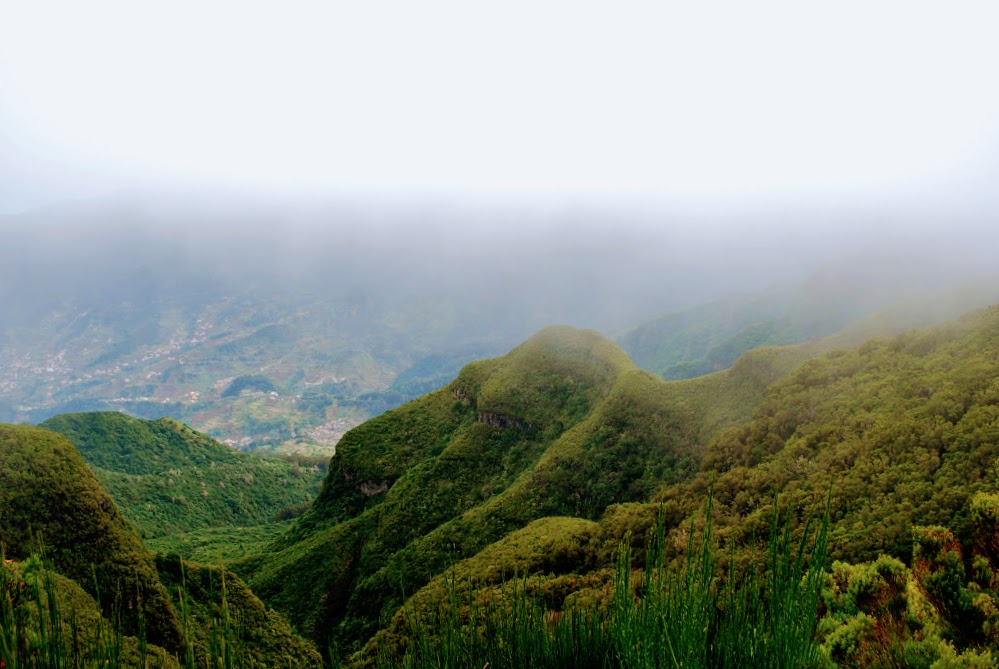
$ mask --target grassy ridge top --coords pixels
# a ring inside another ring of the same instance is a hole
[[[90,464],[101,469],[136,475],[160,473],[169,469],[188,466],[209,467],[216,463],[230,463],[239,460],[235,451],[173,419],[144,420],[136,419],[119,412],[87,412],[59,415],[45,421],[38,426],[64,435],[71,441]]]
[[[380,621],[399,607],[401,592],[415,592],[459,557],[471,555],[535,520],[556,514],[599,518],[608,504],[648,499],[664,482],[686,479],[696,470],[696,438],[667,406],[668,384],[636,368],[616,345],[594,332],[557,327],[545,329],[505,356],[468,365],[451,385],[371,420],[348,433],[341,442],[320,496],[294,529],[266,555],[242,565],[254,589],[285,612],[323,646],[330,640],[353,648],[377,630]]]
[[[306,505],[314,499],[324,474],[319,467],[298,464],[284,459],[262,457],[236,451],[172,419],[141,420],[116,412],[94,412],[59,415],[46,421],[40,427],[63,434],[75,445],[128,519],[137,527],[144,538],[154,538],[211,527],[259,525],[270,522],[284,509]]]

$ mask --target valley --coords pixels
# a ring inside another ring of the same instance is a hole
[[[586,299],[559,313],[559,291],[539,294],[552,268],[519,278],[521,293],[496,290],[505,266],[483,261],[479,283],[464,287],[473,267],[455,261],[431,279],[398,282],[435,264],[400,253],[396,276],[368,284],[351,279],[375,241],[357,242],[352,265],[284,267],[259,259],[252,270],[194,261],[201,247],[171,238],[106,250],[100,272],[79,266],[76,246],[20,270],[57,276],[26,300],[8,292],[0,346],[0,526],[6,583],[49,583],[34,593],[11,586],[1,612],[22,645],[44,633],[101,651],[102,643],[54,623],[28,632],[30,606],[70,607],[119,648],[111,666],[136,666],[135,652],[169,667],[212,662],[229,648],[243,658],[231,666],[425,666],[446,649],[499,666],[524,666],[532,652],[598,655],[600,667],[650,666],[633,649],[664,650],[640,640],[674,634],[695,666],[742,666],[763,654],[797,666],[862,666],[890,652],[912,667],[989,661],[996,644],[999,560],[989,538],[999,525],[995,405],[999,280],[979,268],[849,255],[791,279],[677,308],[618,319]],[[548,324],[560,313],[604,323],[603,329]],[[681,580],[699,605],[684,609],[674,589]],[[138,583],[142,591],[120,611],[122,592]],[[742,639],[746,625],[765,631],[751,644]],[[487,634],[468,636],[472,615]],[[506,629],[507,606],[523,611]],[[187,257],[179,274],[164,269]],[[509,655],[512,637],[525,654]]]
[[[5,2],[0,29],[0,669],[999,669],[999,88],[990,84],[999,56],[997,3],[585,2],[52,3]]]
[[[926,329],[906,330],[913,322],[941,318],[992,289],[951,291],[948,309],[928,310],[926,298],[903,302],[860,320],[830,337],[747,351],[728,369],[689,380],[667,381],[637,367],[616,344],[594,331],[558,326],[543,329],[503,356],[470,362],[449,384],[347,430],[330,460],[301,454],[277,459],[236,451],[172,419],[142,420],[116,412],[62,413],[33,428],[8,426],[0,430],[6,508],[0,538],[16,561],[27,558],[24,523],[46,499],[48,484],[31,483],[38,492],[26,496],[11,465],[32,457],[23,445],[45,443],[52,453],[80,453],[95,478],[67,499],[107,496],[134,530],[132,555],[156,550],[155,566],[142,577],[178,589],[180,574],[169,560],[226,565],[229,580],[281,616],[280,635],[307,653],[319,648],[325,662],[383,666],[419,655],[412,643],[432,643],[454,624],[445,602],[458,597],[481,603],[514,595],[537,626],[554,614],[568,621],[588,610],[610,634],[589,640],[592,652],[613,653],[618,626],[633,612],[610,603],[627,586],[630,570],[660,569],[693,576],[693,540],[707,564],[740,566],[724,597],[753,597],[753,577],[770,584],[783,568],[807,569],[810,586],[794,598],[815,608],[778,623],[778,609],[746,609],[768,631],[758,651],[737,641],[728,653],[762,652],[803,621],[814,621],[800,650],[817,666],[853,666],[883,651],[886,625],[904,657],[988,663],[999,560],[987,538],[999,527],[995,390],[999,312],[991,306]],[[811,563],[766,556],[764,536],[775,542],[811,542]],[[45,520],[46,545],[57,553],[66,551],[64,519],[78,513],[68,508]],[[168,655],[183,647],[167,613],[149,613],[167,627],[150,639]],[[271,378],[256,374],[230,386],[243,397],[270,396]],[[705,604],[722,616],[707,624],[717,635],[734,634],[731,605]],[[854,587],[873,588],[894,603],[886,609],[854,592]],[[52,570],[78,580],[78,563],[55,561]],[[251,653],[267,659],[278,648],[259,638]],[[428,622],[437,610],[439,630],[412,627],[411,615]],[[826,517],[817,536],[809,527],[824,505]],[[49,477],[41,461],[21,470]],[[450,643],[467,642],[459,624]],[[182,651],[211,655],[206,636],[200,650]],[[654,606],[675,607],[667,597]]]

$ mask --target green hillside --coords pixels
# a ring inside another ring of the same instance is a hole
[[[844,564],[874,561],[883,553],[909,570],[930,548],[912,539],[922,526],[940,526],[969,541],[976,530],[968,507],[976,493],[991,494],[996,486],[999,361],[999,308],[978,311],[950,324],[848,347],[887,325],[877,318],[826,340],[749,352],[729,370],[688,381],[665,382],[631,364],[618,348],[596,333],[560,327],[546,329],[504,357],[472,363],[449,386],[357,427],[344,438],[316,504],[270,550],[237,566],[256,590],[324,648],[331,642],[347,652],[369,645],[358,661],[382,647],[396,647],[408,632],[404,626],[385,627],[407,600],[419,609],[447,599],[439,578],[453,566],[473,582],[499,584],[516,574],[535,573],[535,591],[548,609],[559,611],[587,602],[606,601],[620,544],[629,535],[641,541],[660,515],[665,522],[665,560],[682,563],[690,519],[703,524],[703,505],[712,493],[715,534],[724,558],[746,569],[762,569],[760,539],[768,534],[777,493],[790,530],[797,536],[805,513],[821,508],[831,488],[829,552]],[[981,642],[981,636],[954,637],[971,624],[934,600],[928,606],[940,620],[934,628],[904,628],[936,657]],[[843,635],[844,609],[829,609],[824,629]],[[924,587],[923,572],[913,572],[914,587]]]
[[[689,598],[706,640],[737,631],[741,615],[764,631],[745,654],[712,649],[705,658],[772,656],[784,630],[804,630],[804,652],[812,666],[992,666],[999,647],[999,315],[999,307],[983,309],[936,327],[893,334],[901,327],[940,318],[957,307],[958,300],[933,312],[920,301],[899,304],[825,338],[746,352],[727,369],[691,379],[670,382],[637,367],[615,343],[593,331],[557,326],[544,329],[504,356],[467,364],[450,384],[355,427],[342,438],[315,499],[300,516],[304,500],[285,498],[308,468],[236,452],[173,420],[142,421],[115,413],[71,414],[44,423],[70,440],[40,428],[0,427],[0,539],[20,567],[33,550],[29,530],[41,530],[55,570],[89,590],[82,565],[96,564],[101,591],[140,578],[157,632],[148,636],[168,653],[210,656],[218,612],[229,605],[249,627],[240,640],[247,667],[318,663],[313,644],[361,667],[415,657],[415,640],[465,634],[472,608],[502,621],[517,601],[529,623],[556,636],[583,611],[595,617],[588,642],[608,653],[606,666],[631,666],[621,650],[631,604],[656,597],[646,568],[657,563],[689,587],[691,574],[702,574],[706,585]],[[209,558],[239,558],[226,569],[196,565],[171,553],[177,549]],[[154,560],[115,506],[157,540]],[[806,527],[828,507],[821,543]],[[796,592],[816,603],[808,614],[790,607]],[[664,628],[651,626],[639,638],[663,638]],[[500,666],[520,666],[530,658],[510,655]],[[787,600],[766,599],[782,581]],[[800,590],[808,555],[808,592]],[[108,491],[86,470],[86,457]]]
[[[150,642],[168,648],[178,648],[181,643],[181,621],[165,589],[159,582],[153,562],[137,534],[119,512],[117,506],[95,478],[78,452],[65,437],[38,428],[0,424],[0,540],[9,559],[22,560],[38,550],[39,538],[44,544],[46,553],[58,572],[75,581],[100,601],[105,612],[109,612],[119,596],[132,603],[127,607],[132,612],[126,619],[126,630],[133,635],[138,632],[138,612],[142,610]],[[141,599],[134,601],[137,591],[142,593]]]
[[[74,581],[45,566],[36,555],[24,561],[8,561],[0,566],[0,664],[12,666],[71,666],[85,668],[115,666],[141,668],[143,653],[149,666],[178,669],[180,664],[175,656],[155,644],[143,643],[134,636],[123,635],[120,628],[111,623],[93,597]],[[88,650],[80,654],[80,648]]]
[[[208,528],[245,527],[270,523],[285,510],[301,508],[315,497],[325,472],[316,462],[302,463],[238,452],[172,419],[146,420],[136,419],[117,412],[93,412],[61,415],[42,422],[41,427],[64,435],[75,445],[126,517],[140,532],[143,538],[156,538]]]
[[[610,503],[648,501],[662,485],[690,478],[697,471],[700,426],[670,403],[671,387],[652,375],[637,369],[613,343],[594,332],[557,327],[545,329],[504,357],[469,364],[451,385],[355,428],[342,440],[319,498],[293,530],[267,553],[242,565],[255,591],[288,615],[323,647],[331,640],[351,649],[364,640],[402,603],[402,593],[413,593],[453,563],[474,554],[537,519],[558,515],[599,520]]]
[[[868,342],[858,348],[832,352],[803,364],[795,373],[772,387],[748,424],[727,431],[710,443],[702,463],[702,472],[689,488],[677,487],[668,496],[676,500],[714,480],[718,512],[739,520],[732,530],[743,532],[762,522],[760,507],[778,490],[791,507],[822,496],[833,483],[831,545],[834,556],[852,560],[871,560],[883,552],[905,560],[911,556],[910,526],[921,524],[943,525],[960,532],[967,528],[966,505],[974,492],[995,489],[995,466],[999,446],[999,308],[989,308],[939,327]]]
[[[63,436],[40,428],[0,424],[0,547],[3,554],[0,595],[1,661],[8,666],[66,666],[138,666],[142,652],[163,666],[207,666],[216,660],[222,643],[243,667],[320,666],[320,657],[309,642],[297,636],[282,616],[264,606],[239,578],[219,567],[208,567],[182,561],[178,556],[158,555],[155,560],[71,443]],[[94,658],[107,651],[107,663]],[[39,626],[39,614],[44,612],[45,625]]]

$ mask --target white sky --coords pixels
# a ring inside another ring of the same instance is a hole
[[[917,198],[934,189],[954,197],[988,198],[999,161],[999,2],[834,1],[526,2],[288,2],[0,0],[0,213],[128,186],[177,183],[329,190],[337,193],[509,197],[651,199],[689,204],[836,200],[840,198]]]

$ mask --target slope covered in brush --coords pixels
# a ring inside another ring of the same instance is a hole
[[[540,588],[553,603],[600,596],[617,547],[627,531],[640,538],[660,512],[667,525],[667,550],[674,559],[683,553],[689,518],[698,514],[713,487],[716,536],[738,565],[760,564],[751,547],[769,532],[775,493],[795,528],[805,510],[820,508],[832,488],[829,550],[834,559],[875,560],[881,552],[910,564],[913,527],[939,525],[967,535],[970,501],[977,491],[996,491],[995,463],[999,455],[999,309],[993,307],[941,326],[857,344],[867,333],[892,328],[876,319],[823,341],[749,352],[729,370],[689,381],[665,382],[632,366],[618,349],[594,333],[558,328],[546,330],[502,358],[472,363],[450,386],[362,425],[346,437],[315,505],[269,554],[241,565],[256,590],[322,645],[334,640],[344,649],[357,648],[390,619],[406,599],[453,566],[481,554],[468,568],[486,583],[532,565],[545,572]],[[515,547],[538,534],[575,537],[539,562]]]
[[[400,604],[403,593],[415,591],[455,561],[472,554],[536,519],[555,514],[599,518],[609,503],[646,500],[665,482],[684,479],[696,470],[696,445],[688,429],[669,410],[664,382],[634,366],[618,347],[595,332],[556,326],[542,331],[503,357],[469,364],[451,385],[355,428],[341,441],[320,497],[289,534],[267,554],[243,565],[253,588],[324,647],[331,639],[351,647],[367,639]]]
[[[805,363],[786,379],[774,385],[749,424],[724,432],[710,445],[704,459],[702,480],[714,479],[718,507],[739,522],[734,526],[746,532],[759,522],[759,505],[779,490],[789,505],[822,496],[832,484],[832,547],[835,554],[853,559],[870,559],[883,552],[904,558],[912,548],[907,528],[914,524],[938,524],[960,529],[965,502],[977,490],[994,488],[993,466],[999,454],[999,308],[992,307],[938,327],[871,341],[855,349],[835,351]],[[688,493],[682,487],[673,493],[678,499]]]
[[[283,509],[308,504],[314,498],[324,474],[318,467],[301,466],[283,459],[263,457],[236,451],[172,419],[140,420],[114,411],[56,415],[40,426],[62,434],[75,445],[128,519],[137,527],[145,539],[212,527],[257,525],[271,522]]]
[[[243,582],[219,567],[203,567],[185,561],[183,574],[178,556],[153,558],[133,528],[128,524],[72,444],[62,435],[39,428],[0,424],[0,542],[13,588],[0,593],[12,616],[38,602],[51,610],[48,600],[56,602],[63,620],[89,626],[80,641],[83,653],[97,652],[108,637],[123,633],[162,647],[169,654],[202,666],[209,660],[212,638],[231,645],[242,658],[243,666],[319,666],[319,656],[310,643],[295,635],[282,615],[267,610]],[[49,579],[55,588],[54,598],[30,593],[31,579],[18,576],[41,568],[42,562],[64,578]],[[226,630],[220,628],[221,621],[233,622]],[[99,630],[105,640],[90,638]]]
[[[23,559],[38,550],[38,540],[43,541],[46,554],[59,572],[74,580],[100,600],[105,612],[110,612],[118,598],[127,604],[126,630],[133,635],[138,631],[138,614],[141,609],[150,642],[172,649],[180,646],[181,634],[180,620],[157,576],[151,557],[138,536],[121,515],[112,499],[95,478],[78,452],[65,437],[39,428],[0,424],[0,542],[11,559]]]
[[[819,355],[803,346],[752,352],[727,373],[668,385],[659,411],[671,415],[683,396],[690,427],[721,406],[738,414],[747,410],[741,401],[705,402],[706,394],[772,381],[772,385],[741,425],[717,432],[704,447],[699,473],[690,480],[665,486],[645,503],[611,504],[596,522],[547,516],[474,551],[451,552],[451,564],[415,593],[355,660],[363,663],[385,648],[401,649],[411,618],[446,607],[454,577],[465,587],[479,588],[478,602],[495,596],[495,587],[518,574],[532,573],[528,595],[555,613],[535,622],[549,625],[572,607],[607,606],[617,547],[629,534],[640,545],[658,515],[666,525],[666,560],[682,565],[691,528],[704,528],[704,502],[713,495],[712,521],[721,554],[716,562],[744,576],[767,563],[761,547],[773,523],[775,495],[779,495],[780,514],[796,538],[802,533],[805,516],[830,504],[829,551],[835,562],[824,589],[825,613],[816,640],[830,659],[858,667],[892,655],[918,667],[965,652],[969,658],[998,647],[999,574],[995,539],[999,505],[996,469],[999,452],[999,307],[971,313],[958,321]],[[531,484],[545,485],[548,503],[539,502],[543,514],[587,515],[556,504],[566,480],[577,486],[593,472],[561,470],[558,476],[542,475],[563,444],[554,444],[540,459],[527,483],[516,482],[504,495],[442,527],[436,548],[469,547],[473,529],[507,523],[534,498],[524,492]],[[390,570],[418,569],[432,554],[412,550],[422,539],[389,560]],[[369,596],[377,578],[359,586]],[[747,365],[759,373],[754,382]]]

